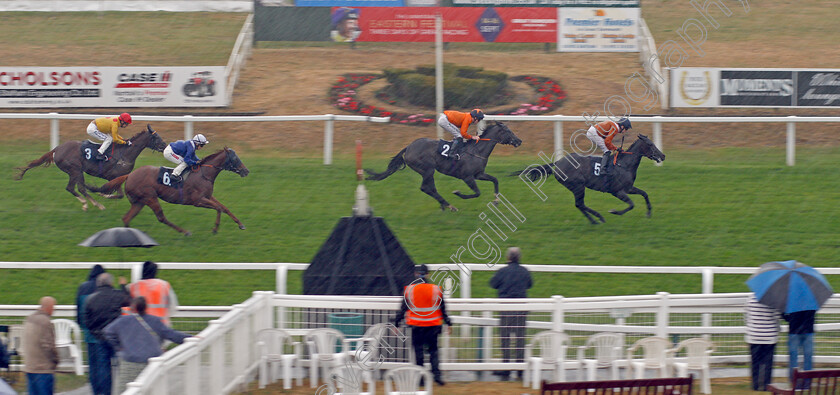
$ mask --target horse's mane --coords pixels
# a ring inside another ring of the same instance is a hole
[[[127,140],[132,142],[136,139],[140,137],[140,136],[148,131],[147,129],[143,129],[143,130],[134,135],[128,139]]]
[[[208,161],[226,151],[228,147],[226,145],[224,148],[212,154],[206,156],[198,162],[200,163],[198,164],[203,164]]]

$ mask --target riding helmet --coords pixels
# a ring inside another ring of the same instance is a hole
[[[205,137],[203,134],[196,134],[192,139],[195,144],[201,145],[205,145],[209,143],[209,142]]]
[[[419,265],[415,266],[415,272],[420,275],[424,275],[428,274],[428,266],[424,264]]]
[[[620,126],[623,127],[624,130],[628,130],[632,128],[631,123],[628,118],[622,118],[616,123]]]
[[[484,116],[484,114],[482,110],[478,109],[473,109],[470,113],[471,117],[477,122],[483,120]]]
[[[132,122],[131,116],[127,113],[123,113],[118,116],[119,120],[127,124],[131,124]]]

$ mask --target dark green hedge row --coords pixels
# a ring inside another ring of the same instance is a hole
[[[507,87],[507,74],[499,72],[487,71],[480,67],[462,66],[446,63],[444,67],[444,107],[449,108],[460,109],[480,106],[486,104]],[[414,105],[435,107],[435,66],[422,65],[413,70],[409,69],[390,68],[383,71],[387,81],[391,84],[387,89],[393,95],[404,98]]]

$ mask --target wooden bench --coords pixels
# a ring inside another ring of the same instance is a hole
[[[629,380],[591,381],[549,383],[542,381],[541,395],[622,395],[639,394],[662,395],[692,395],[693,375],[688,377],[670,378],[637,379]]]
[[[812,370],[806,371],[795,368],[790,383],[778,383],[768,385],[767,390],[774,394],[832,394],[840,392],[840,369]]]

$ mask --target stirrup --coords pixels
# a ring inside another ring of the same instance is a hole
[[[176,183],[179,183],[183,181],[183,179],[181,175],[180,175],[171,174],[170,180]]]
[[[457,161],[460,160],[460,154],[455,153],[455,154],[450,155],[450,157],[453,161]]]

